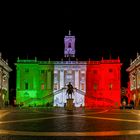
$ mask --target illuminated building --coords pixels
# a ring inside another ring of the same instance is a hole
[[[8,62],[3,60],[0,52],[0,108],[7,104],[9,104],[9,72],[13,71],[12,70],[8,65]]]
[[[77,61],[79,60],[74,61],[70,61],[71,57],[75,57],[75,36],[71,36],[70,32],[69,31],[69,35],[64,37],[64,47],[65,45],[64,52],[64,56],[66,60],[67,61],[59,61],[55,62],[54,71],[54,106],[64,106],[64,105],[66,102],[67,95],[66,94],[66,85],[70,82],[76,90],[75,90],[73,95],[74,101],[75,106],[78,107],[82,105],[83,107],[84,105],[84,98],[86,90],[86,61]]]
[[[35,105],[45,105],[48,103],[54,106],[58,106],[62,107],[65,105],[67,97],[66,92],[67,85],[70,81],[74,88],[75,88],[73,96],[74,100],[74,104],[76,107],[83,106],[119,106],[120,102],[120,66],[121,66],[119,58],[114,60],[110,59],[111,60],[91,61],[79,61],[75,57],[75,36],[72,36],[69,31],[69,35],[64,37],[64,59],[61,59],[61,61],[38,61],[36,57],[35,60],[22,60],[18,59],[16,64],[17,72],[16,100],[18,105],[22,103],[26,106],[30,105],[34,106]]]
[[[21,104],[34,106],[38,105],[49,104],[53,104],[53,79],[54,65],[49,61],[37,61],[36,57],[35,60],[21,60],[18,58],[16,65],[16,104]]]
[[[103,57],[101,61],[88,61],[87,66],[86,86],[87,90],[86,88],[85,104],[87,107],[100,106],[111,106],[116,107],[120,106],[120,71],[121,67],[120,60],[119,58],[114,60],[110,59],[111,60],[104,60]]]
[[[137,56],[135,60],[133,62],[131,59],[130,66],[125,70],[129,73],[130,87],[130,91],[131,95],[130,96],[130,100],[133,100],[135,103],[136,108],[139,104],[140,106],[140,56],[137,52]]]

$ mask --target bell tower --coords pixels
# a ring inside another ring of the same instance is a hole
[[[69,29],[69,33],[68,36],[65,36],[64,41],[64,47],[65,45],[64,52],[64,57],[75,57],[75,36],[73,36],[72,37],[71,32]]]

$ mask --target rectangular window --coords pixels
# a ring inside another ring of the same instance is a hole
[[[25,83],[25,90],[28,90],[28,83]]]
[[[68,74],[72,74],[72,70],[68,70],[67,72]]]
[[[109,69],[109,72],[113,72],[113,69]]]
[[[84,83],[82,83],[81,86],[81,90],[84,90]]]
[[[44,90],[45,88],[44,84],[41,84],[41,90]]]
[[[97,74],[97,70],[93,70],[93,74]]]
[[[113,86],[111,82],[109,85],[109,88],[111,91]]]
[[[57,90],[57,83],[54,83],[54,90]]]
[[[81,71],[81,74],[85,74],[85,71]]]
[[[54,74],[54,81],[57,82],[58,80],[58,74]]]
[[[97,90],[97,85],[98,84],[94,83],[94,90]]]
[[[85,74],[83,73],[80,75],[83,77],[85,77]]]
[[[45,70],[41,70],[41,74],[44,74],[45,72]]]
[[[26,73],[30,71],[29,70],[27,67],[25,70]]]

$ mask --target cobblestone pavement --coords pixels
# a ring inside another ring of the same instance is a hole
[[[109,109],[101,109],[97,108],[92,110],[86,110],[78,108],[77,110],[71,111],[67,111],[63,109],[59,108],[55,109],[47,109],[29,108],[27,109],[6,109],[0,110],[0,140],[33,140],[49,139],[52,140],[66,140],[64,139],[71,140],[87,140],[91,139],[98,140],[131,140],[140,139],[140,110],[131,110]]]

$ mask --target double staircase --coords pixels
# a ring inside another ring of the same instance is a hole
[[[54,96],[61,93],[66,92],[66,88],[61,88],[63,89],[60,89],[52,93],[51,93],[48,95],[41,98],[31,98],[23,102],[23,105],[26,106],[31,106],[29,105],[33,106],[37,105],[42,104],[44,103],[44,105],[46,101],[47,103],[47,99],[51,97],[54,98]],[[86,93],[80,90],[75,88],[74,91],[75,92],[76,92],[82,95],[86,95],[84,94]]]

